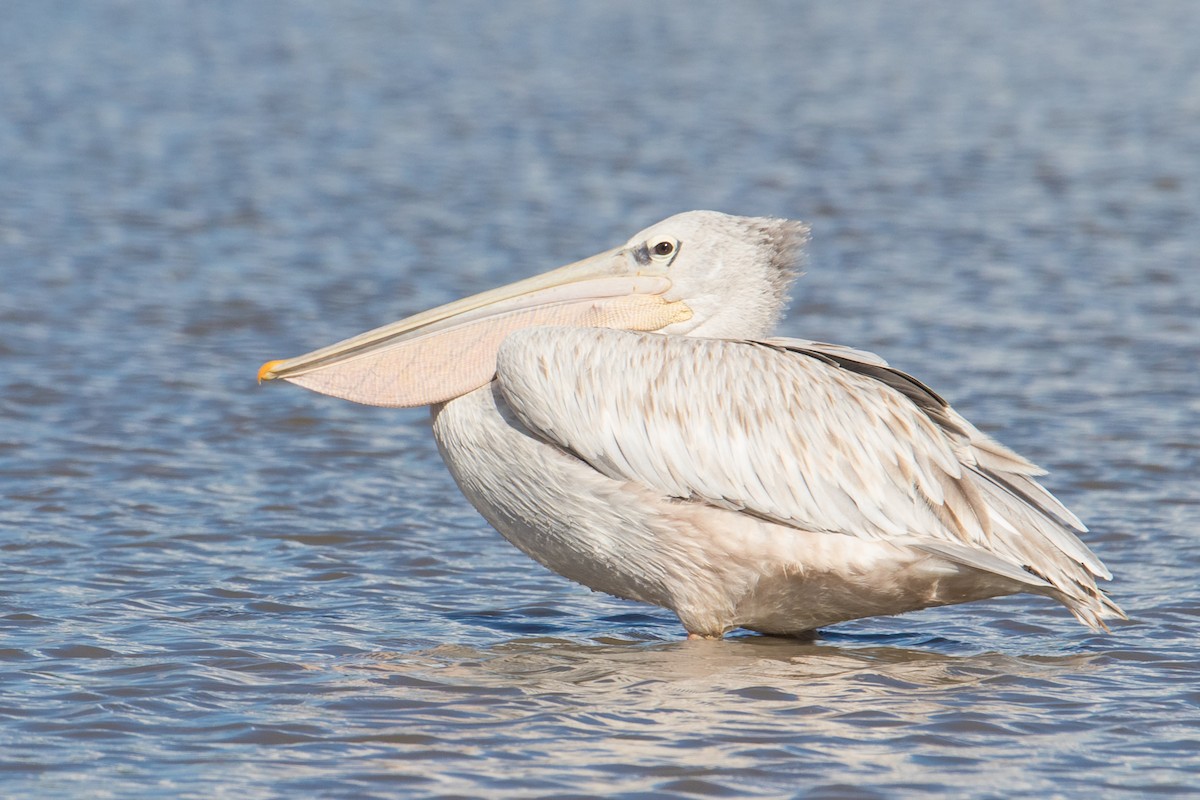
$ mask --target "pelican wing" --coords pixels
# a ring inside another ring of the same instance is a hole
[[[547,327],[521,331],[509,337],[500,348],[496,371],[505,400],[528,428],[613,479],[634,481],[672,496],[741,511],[805,530],[900,541],[961,563],[1053,590],[1079,615],[1076,604],[1086,604],[1102,617],[1121,613],[1095,588],[1094,576],[1111,577],[1101,562],[1073,533],[1084,529],[1079,520],[1033,478],[1043,471],[976,429],[930,389],[872,354],[828,344],[792,339],[732,341],[593,329]]]

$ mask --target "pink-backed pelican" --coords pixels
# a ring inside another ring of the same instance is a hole
[[[565,267],[424,312],[298,357],[264,363],[259,380],[283,379],[318,392],[373,406],[431,406],[437,447],[463,494],[506,539],[549,569],[597,591],[662,606],[675,612],[691,637],[718,638],[735,628],[796,636],[841,621],[1026,592],[1053,597],[1093,631],[1124,614],[1095,584],[1112,575],[1077,536],[1083,523],[1034,479],[1045,472],[975,428],[931,389],[870,353],[820,342],[773,337],[809,228],[800,222],[697,211],[675,215],[640,232],[624,245]]]

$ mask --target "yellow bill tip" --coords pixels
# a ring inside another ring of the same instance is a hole
[[[274,371],[277,366],[284,362],[281,360],[272,360],[263,364],[258,371],[257,376],[259,383],[268,380],[272,380],[275,376]]]

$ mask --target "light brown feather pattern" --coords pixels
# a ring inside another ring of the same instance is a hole
[[[499,349],[498,376],[505,400],[526,426],[609,477],[634,481],[674,497],[745,512],[803,530],[902,543],[975,568],[991,571],[1061,600],[1085,625],[1103,627],[1103,619],[1124,615],[1096,586],[1095,577],[1109,578],[1108,571],[1075,534],[1083,525],[1032,477],[1042,470],[976,429],[927,387],[871,354],[803,340],[734,341],[591,329],[542,328],[516,332]]]

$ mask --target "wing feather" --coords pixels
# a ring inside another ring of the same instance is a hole
[[[496,371],[505,400],[526,426],[612,478],[637,482],[673,497],[739,510],[804,530],[909,542],[947,558],[1039,586],[1047,585],[1082,619],[1094,627],[1115,608],[1096,588],[1094,576],[1109,578],[1108,570],[1074,533],[1084,529],[1080,521],[1034,479],[1041,469],[979,431],[928,387],[874,355],[839,346],[796,339],[772,339],[759,342],[692,338],[612,330],[546,327],[514,332],[500,348]]]

